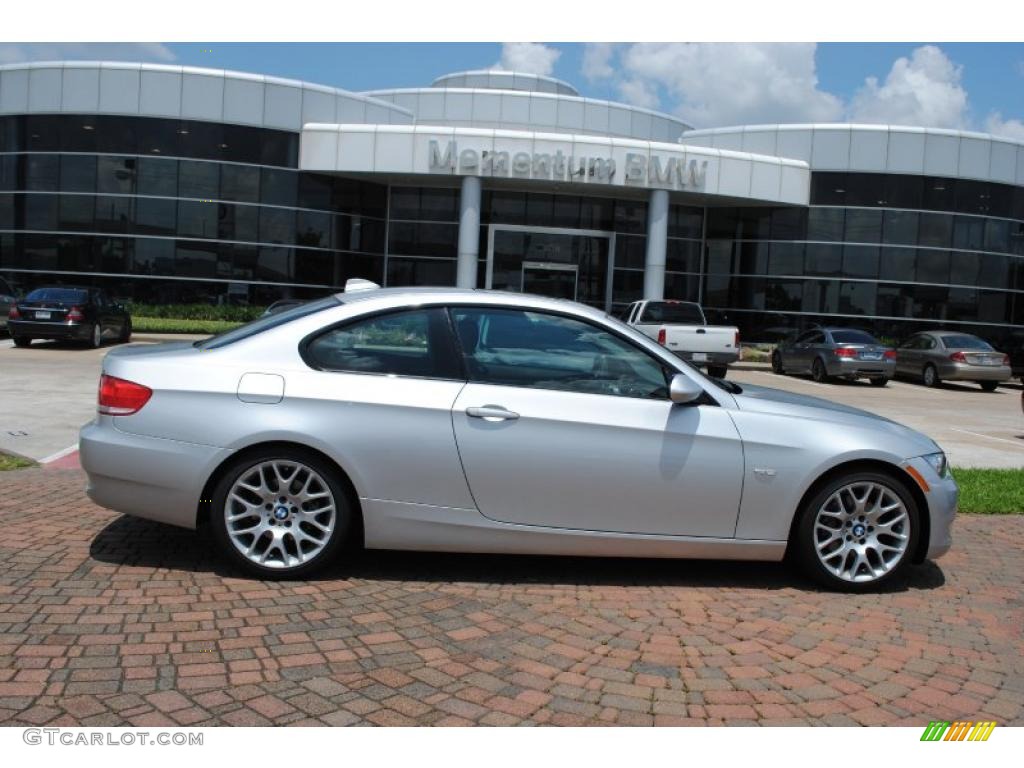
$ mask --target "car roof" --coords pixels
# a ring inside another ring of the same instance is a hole
[[[488,289],[467,289],[440,287],[400,287],[392,288],[366,289],[347,293],[343,292],[335,294],[336,299],[346,305],[357,305],[363,302],[379,303],[383,306],[402,306],[421,303],[440,303],[485,305],[499,307],[503,306],[522,307],[587,314],[591,316],[605,317],[606,313],[601,310],[573,301],[532,294]]]

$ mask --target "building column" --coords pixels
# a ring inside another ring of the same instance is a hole
[[[475,288],[477,284],[479,249],[481,194],[481,182],[478,176],[463,176],[461,185],[457,269],[457,288]]]
[[[647,236],[646,244],[643,299],[648,300],[663,300],[664,293],[669,205],[668,190],[656,189],[651,190],[648,203]]]

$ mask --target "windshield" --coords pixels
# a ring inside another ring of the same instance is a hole
[[[318,301],[314,301],[259,318],[232,330],[214,336],[208,339],[195,342],[193,346],[202,349],[214,349],[223,347],[241,340],[280,326],[292,321],[341,304],[340,300],[332,296]]]
[[[830,332],[835,343],[840,344],[877,344],[876,339],[866,332],[855,330],[836,330]]]
[[[699,306],[688,302],[649,302],[644,309],[639,322],[648,323],[685,324],[703,325],[705,321]]]
[[[44,302],[69,303],[86,303],[88,295],[87,290],[62,288],[41,288],[32,291],[25,297],[25,301]]]
[[[959,334],[957,335],[947,335],[942,337],[943,344],[948,349],[974,349],[986,351],[992,351],[993,347],[982,339],[969,335]]]

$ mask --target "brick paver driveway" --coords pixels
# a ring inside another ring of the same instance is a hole
[[[961,518],[955,550],[940,563],[917,568],[906,587],[883,595],[851,596],[818,592],[777,564],[482,557],[369,553],[306,583],[256,582],[230,574],[198,535],[115,515],[92,505],[83,495],[84,474],[69,470],[30,470],[0,475],[0,720],[6,724],[164,725],[229,724],[790,724],[923,724],[930,719],[987,718],[1024,725],[1024,593],[1024,518]]]

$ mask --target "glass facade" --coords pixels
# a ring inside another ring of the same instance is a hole
[[[366,278],[387,286],[456,284],[460,200],[456,178],[447,186],[416,186],[298,171],[298,133],[189,120],[62,114],[0,117],[0,274],[22,290],[53,282],[96,284],[118,299],[148,302],[231,302],[265,304],[282,297],[313,297],[342,286],[349,277]],[[745,341],[768,341],[815,322],[855,325],[894,339],[937,324],[977,333],[1000,345],[1011,334],[1024,333],[1024,187],[960,179],[888,174],[813,172],[809,207],[704,207],[676,201],[669,209],[665,297],[702,302],[711,321],[738,325]],[[478,285],[504,289],[549,291],[617,312],[642,296],[647,239],[646,193],[584,195],[487,187],[485,182],[480,214]]]

